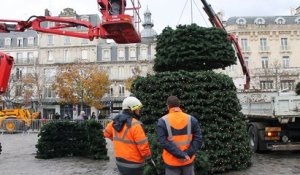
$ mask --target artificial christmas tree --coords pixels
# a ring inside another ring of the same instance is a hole
[[[248,142],[248,136],[246,130],[246,122],[241,112],[241,108],[236,93],[236,89],[231,78],[226,75],[213,72],[212,69],[225,67],[234,64],[236,60],[233,50],[230,43],[227,39],[227,34],[221,30],[214,28],[207,29],[194,25],[178,26],[176,30],[167,27],[157,39],[157,52],[154,67],[156,74],[138,78],[134,81],[132,88],[132,93],[141,100],[144,106],[142,110],[142,120],[149,132],[151,146],[153,153],[153,158],[161,165],[157,168],[162,172],[161,148],[155,141],[155,124],[158,119],[167,113],[166,100],[168,96],[173,95],[179,97],[184,111],[197,118],[200,122],[203,135],[204,147],[200,149],[196,159],[195,165],[196,173],[201,174],[243,169],[250,166],[251,152]],[[152,174],[154,169],[148,167],[145,173]]]

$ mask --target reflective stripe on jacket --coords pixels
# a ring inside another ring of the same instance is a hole
[[[168,114],[160,119],[163,120],[165,124],[165,129],[167,130],[167,134],[165,139],[175,145],[174,148],[179,149],[178,151],[173,149],[174,152],[178,152],[182,154],[178,156],[174,155],[170,152],[165,149],[164,148],[162,156],[166,165],[171,166],[183,166],[187,165],[192,164],[195,158],[194,154],[190,157],[191,159],[187,161],[183,161],[184,156],[188,154],[184,152],[184,151],[188,150],[192,141],[193,137],[192,129],[191,116],[182,112],[180,108],[171,108],[169,114]]]
[[[130,127],[129,127],[125,124],[122,129],[118,132],[115,130],[113,126],[113,122],[110,122],[107,126],[104,131],[104,136],[107,138],[111,139],[113,141],[114,149],[114,154],[116,158],[117,162],[118,165],[121,166],[129,168],[138,168],[144,166],[145,157],[146,158],[151,156],[151,153],[147,137],[146,136],[141,122],[134,118],[132,118]],[[125,160],[123,161],[118,161],[120,160]]]

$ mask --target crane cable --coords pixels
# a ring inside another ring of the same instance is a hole
[[[200,9],[197,5],[195,1],[196,0],[191,0],[191,23],[193,23],[193,13],[192,8],[193,10],[192,5],[193,7],[192,2],[193,2],[201,16],[207,27],[209,26],[207,22],[207,20],[204,16]],[[186,0],[185,4],[182,10],[181,14],[177,23],[177,25],[178,25],[182,17],[184,11],[186,7],[187,3],[189,0]]]
[[[207,22],[207,20],[203,15],[203,14],[200,9],[197,5],[195,1],[196,0],[193,0],[196,7],[201,15],[202,19],[203,19],[207,27],[209,26]],[[202,0],[200,0],[200,1],[201,1]]]
[[[184,11],[185,7],[186,9],[187,2],[190,0],[186,0],[185,4],[182,10],[181,14],[177,23],[177,25],[178,25],[180,21]]]

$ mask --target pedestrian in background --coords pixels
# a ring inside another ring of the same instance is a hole
[[[109,139],[113,141],[114,149],[114,154],[116,159],[116,163],[118,168],[121,175],[142,175],[146,159],[151,159],[151,153],[149,143],[142,124],[139,120],[140,116],[140,111],[142,104],[137,98],[133,97],[128,97],[124,99],[122,105],[122,109],[121,113],[116,116],[113,121],[108,124],[104,131],[104,136]]]
[[[92,112],[91,119],[95,120],[96,118],[95,112]]]
[[[193,163],[195,159],[195,155],[197,151],[200,147],[202,143],[202,136],[199,124],[196,118],[188,114],[184,113],[180,107],[180,103],[179,99],[175,96],[170,96],[167,100],[167,106],[169,113],[158,120],[157,132],[158,136],[158,140],[163,149],[162,157],[165,164],[165,175],[194,175],[194,168]]]
[[[86,112],[82,111],[81,110],[80,115],[79,114],[77,118],[74,119],[76,120],[80,120],[81,121],[85,120],[85,113]]]

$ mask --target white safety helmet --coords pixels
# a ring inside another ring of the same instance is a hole
[[[127,109],[131,109],[129,110],[134,111],[141,108],[142,107],[142,103],[135,97],[130,97],[132,96],[128,97],[127,97],[123,100],[122,107],[123,110]]]

